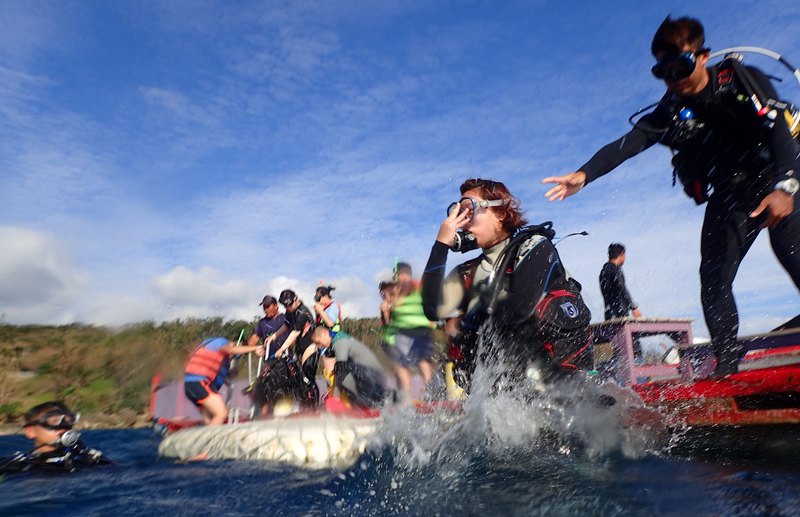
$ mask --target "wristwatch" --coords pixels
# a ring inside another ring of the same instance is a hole
[[[800,189],[800,181],[795,178],[791,178],[778,182],[775,186],[775,190],[780,190],[785,192],[791,196],[794,196]]]

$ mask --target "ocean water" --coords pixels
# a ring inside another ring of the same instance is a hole
[[[285,465],[240,461],[178,463],[156,457],[160,436],[149,430],[104,430],[83,432],[82,440],[116,460],[116,464],[68,474],[26,474],[9,476],[0,482],[0,515],[281,515],[743,515],[800,515],[800,438],[785,431],[760,430],[746,437],[689,431],[676,435],[665,433],[657,422],[632,422],[628,417],[635,402],[610,409],[590,403],[549,399],[520,400],[500,393],[489,400],[477,396],[466,403],[464,414],[418,415],[409,410],[388,415],[383,429],[373,440],[367,452],[351,467],[341,470],[310,471]],[[26,448],[28,442],[20,435],[0,437],[0,457]]]

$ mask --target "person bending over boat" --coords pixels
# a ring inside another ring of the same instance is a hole
[[[486,179],[468,179],[460,187],[461,198],[447,208],[447,216],[441,225],[422,278],[422,298],[426,316],[433,320],[456,318],[460,333],[450,354],[459,372],[468,381],[475,366],[478,349],[478,331],[493,329],[497,331],[492,340],[484,339],[480,357],[496,357],[502,348],[511,375],[520,375],[533,361],[545,375],[591,367],[588,326],[591,315],[580,297],[580,285],[567,273],[551,240],[555,233],[549,223],[528,227],[519,203],[503,183]],[[482,249],[481,255],[456,267],[445,277],[444,272],[449,249],[468,251],[469,247]]]
[[[651,43],[651,52],[657,61],[651,73],[666,84],[667,92],[652,112],[642,117],[626,135],[602,148],[576,172],[541,180],[555,185],[544,195],[552,201],[565,199],[627,160],[659,142],[673,150],[674,177],[680,179],[687,194],[698,204],[707,203],[700,244],[701,254],[700,272],[701,302],[717,360],[715,376],[723,376],[737,372],[742,349],[737,340],[739,321],[732,286],[740,264],[763,227],[768,227],[773,251],[796,286],[800,288],[800,205],[796,193],[800,190],[797,142],[793,140],[776,92],[766,75],[758,69],[744,65],[735,57],[728,57],[717,65],[706,67],[710,56],[701,22],[692,18],[671,19],[667,17],[656,32]]]
[[[323,325],[328,329],[332,337],[341,330],[342,313],[340,304],[333,298],[331,294],[335,287],[329,286],[321,286],[316,289],[314,298],[315,302],[313,307],[316,317],[315,321],[317,326]]]
[[[0,474],[20,473],[28,471],[71,472],[82,468],[108,464],[112,461],[99,451],[86,447],[79,438],[79,433],[71,430],[79,416],[72,412],[61,401],[50,401],[33,407],[25,413],[24,435],[33,442],[33,448],[26,453],[20,452],[9,458],[0,459]]]
[[[289,333],[284,342],[277,350],[275,358],[280,359],[291,349],[288,360],[290,364],[286,382],[291,383],[295,398],[306,408],[315,408],[319,402],[319,391],[315,380],[319,357],[317,353],[317,349],[312,340],[312,332],[315,327],[314,318],[309,310],[291,289],[280,292],[279,301],[284,306],[286,320],[284,326],[266,340],[267,347],[274,341]],[[294,370],[294,365],[299,365],[299,370]]]
[[[264,346],[258,345],[237,346],[236,342],[223,337],[215,337],[204,340],[194,351],[185,369],[184,388],[187,397],[197,406],[205,425],[219,425],[224,423],[228,416],[228,408],[222,396],[218,393],[229,373],[231,356],[262,350]]]
[[[332,372],[334,381],[330,392],[335,388],[345,392],[347,401],[353,406],[370,408],[382,405],[386,395],[386,387],[387,377],[385,369],[373,352],[363,343],[346,333],[340,332],[332,338],[326,328],[321,326],[316,328],[313,334],[313,339],[318,348],[324,349],[323,360],[327,378]]]

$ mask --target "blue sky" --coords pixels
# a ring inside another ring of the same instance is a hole
[[[553,220],[560,235],[586,229],[591,236],[566,240],[559,246],[565,263],[585,287],[585,296],[597,319],[603,313],[597,278],[609,241],[628,246],[627,280],[645,315],[697,318],[695,333],[704,335],[697,274],[701,210],[672,185],[668,150],[653,148],[563,203],[546,203],[541,177],[574,171],[600,146],[627,131],[630,113],[659,98],[664,87],[650,76],[649,38],[666,14],[696,16],[705,23],[709,46],[755,45],[771,48],[800,64],[800,4],[792,0],[681,2],[364,1],[278,2],[8,2],[0,14],[0,315],[9,323],[87,323],[115,325],[136,321],[212,315],[248,319],[259,313],[258,300],[291,286],[308,301],[320,280],[332,284],[347,316],[377,315],[377,281],[388,276],[396,255],[421,271],[447,204],[458,196],[459,183],[472,175],[503,180],[521,200],[531,222]],[[798,313],[798,293],[776,261],[763,234],[747,258],[734,285],[745,334],[768,329]],[[800,87],[787,80],[778,89],[800,101]],[[753,58],[751,62],[783,77],[788,75],[769,61]]]

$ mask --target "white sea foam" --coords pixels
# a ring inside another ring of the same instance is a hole
[[[443,476],[476,455],[489,454],[499,457],[539,452],[547,450],[563,455],[582,455],[593,458],[620,454],[629,459],[663,451],[668,436],[663,418],[645,406],[634,391],[611,384],[599,384],[582,374],[545,384],[534,375],[521,379],[508,379],[509,361],[500,358],[479,364],[476,369],[469,398],[464,402],[462,414],[443,409],[428,414],[417,414],[410,408],[387,413],[382,429],[371,441],[370,448],[377,450],[390,446],[394,449],[395,462],[412,466],[422,466],[434,461],[440,464]]]

